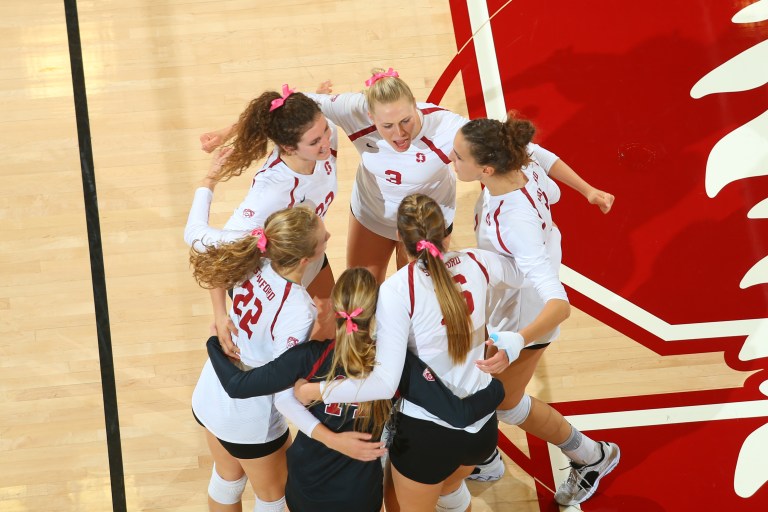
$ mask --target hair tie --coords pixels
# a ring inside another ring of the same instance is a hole
[[[269,112],[271,112],[280,107],[284,105],[285,102],[288,97],[296,91],[289,88],[287,84],[283,84],[282,89],[282,94],[281,98],[279,98],[272,100]]]
[[[372,77],[365,81],[365,85],[368,87],[372,86],[374,83],[382,78],[389,77],[398,78],[399,76],[398,72],[393,70],[394,69],[390,67],[387,71],[375,73]]]
[[[343,311],[340,311],[336,313],[337,318],[342,318],[346,319],[346,333],[350,334],[358,331],[358,325],[352,320],[365,310],[362,308],[357,308],[350,313],[347,313]]]
[[[251,231],[251,235],[255,237],[259,237],[259,240],[257,242],[257,247],[261,253],[266,253],[266,248],[268,241],[265,233],[263,229],[259,227]]]
[[[442,259],[442,254],[435,244],[426,240],[420,240],[416,246],[416,250],[419,251],[426,249],[433,257]]]

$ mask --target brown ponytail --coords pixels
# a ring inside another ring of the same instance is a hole
[[[292,93],[279,108],[270,111],[272,101],[281,97],[280,93],[268,90],[250,102],[248,106],[241,114],[236,127],[236,137],[233,143],[233,150],[219,172],[218,181],[225,181],[234,176],[238,176],[254,162],[267,155],[268,139],[280,147],[296,147],[304,134],[321,113],[319,106],[312,99],[301,93]]]
[[[499,121],[485,118],[472,120],[461,128],[461,132],[470,147],[470,154],[479,165],[493,167],[496,173],[502,174],[521,169],[530,163],[530,157],[527,146],[532,140],[535,133],[535,127],[532,122],[518,117],[514,110],[507,113],[507,120],[503,123]]]
[[[436,295],[445,321],[448,339],[448,351],[453,363],[463,363],[471,346],[472,323],[469,311],[460,289],[447,269],[442,258],[433,256],[428,249],[417,250],[417,244],[422,240],[432,243],[442,252],[444,251],[446,234],[444,217],[440,208],[434,200],[422,194],[412,194],[403,199],[399,207],[397,224],[399,236],[409,254],[424,262],[427,271],[431,277]]]

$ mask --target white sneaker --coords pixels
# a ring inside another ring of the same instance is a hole
[[[498,449],[496,449],[490,458],[480,465],[476,466],[472,473],[467,478],[468,480],[483,481],[495,481],[501,479],[505,471],[505,466]]]
[[[566,506],[574,505],[584,502],[594,494],[601,479],[615,468],[620,459],[620,450],[617,444],[600,441],[601,457],[596,463],[581,465],[571,462],[570,467],[570,473],[566,481],[562,483],[555,494],[554,499],[558,504]]]

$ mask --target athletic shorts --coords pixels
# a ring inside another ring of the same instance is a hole
[[[443,481],[461,466],[475,466],[486,461],[496,448],[498,439],[498,420],[494,414],[477,433],[470,433],[463,430],[447,428],[427,420],[413,418],[398,412],[395,419],[396,425],[396,432],[389,454],[392,465],[404,476],[414,481],[425,484],[436,484]]]
[[[284,434],[273,440],[265,443],[257,444],[241,444],[225,441],[218,438],[217,439],[230,455],[238,459],[253,459],[265,457],[277,451],[286,443],[290,436],[290,431],[286,430]],[[197,417],[193,412],[193,416],[198,423],[205,428],[201,421]]]

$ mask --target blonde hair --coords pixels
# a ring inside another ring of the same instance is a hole
[[[366,268],[356,267],[345,270],[335,283],[331,296],[334,311],[350,313],[358,308],[363,310],[352,319],[358,330],[347,334],[347,321],[343,318],[337,318],[335,348],[330,370],[325,379],[329,386],[336,378],[337,373],[353,378],[363,378],[373,370],[376,352],[375,343],[372,338],[372,333],[375,326],[375,313],[378,294],[378,285],[373,275]],[[376,400],[359,404],[354,426],[357,431],[372,432],[375,439],[379,437],[391,410],[391,400]]]
[[[378,79],[370,86],[363,91],[368,104],[368,111],[373,115],[375,108],[375,104],[390,104],[404,98],[409,102],[415,105],[415,98],[410,88],[403,80],[398,77],[383,77]],[[371,72],[372,76],[385,71],[383,68],[374,68]]]
[[[423,262],[432,280],[435,292],[446,326],[448,342],[448,353],[454,363],[463,363],[471,346],[471,337],[473,328],[469,310],[460,288],[446,268],[445,263],[441,258],[432,255],[428,249],[417,250],[417,243],[423,240],[433,243],[442,253],[445,249],[446,228],[443,214],[437,203],[431,198],[422,194],[412,194],[405,197],[398,208],[397,227],[400,238],[409,254],[416,257]]]
[[[268,258],[277,273],[291,270],[299,264],[302,258],[311,258],[317,249],[318,239],[316,233],[319,223],[319,217],[308,208],[302,206],[280,210],[273,213],[267,218],[264,228],[264,235],[267,239],[266,250],[263,254],[257,246],[261,237],[247,236],[233,242],[210,246],[203,252],[197,250],[193,247],[190,253],[190,264],[193,269],[193,275],[200,286],[207,289],[218,288],[229,289],[245,281],[262,265],[262,258]]]
[[[317,103],[306,95],[296,92],[289,95],[281,107],[270,110],[272,101],[281,98],[281,94],[275,91],[266,91],[250,102],[246,109],[242,112],[236,125],[236,136],[232,144],[233,150],[219,171],[218,181],[225,181],[235,176],[239,176],[254,161],[259,160],[267,154],[269,140],[282,147],[296,147],[304,134],[312,125],[321,112]]]

